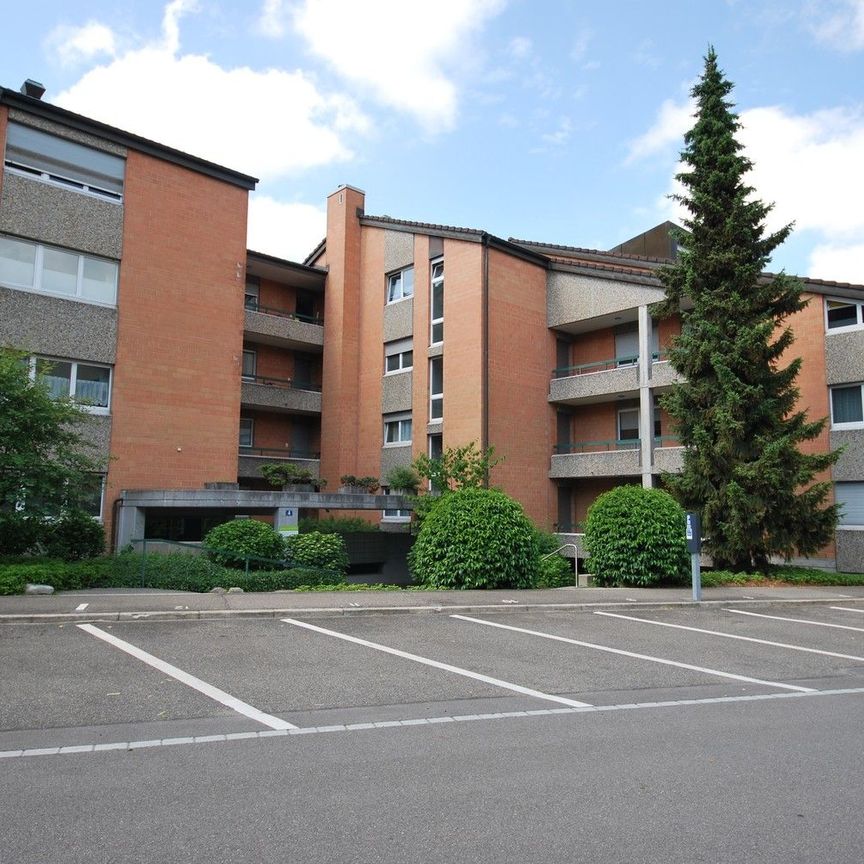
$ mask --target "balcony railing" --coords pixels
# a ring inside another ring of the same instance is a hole
[[[244,456],[256,456],[277,459],[320,460],[320,452],[282,448],[269,448],[249,446],[245,446],[241,444],[239,447],[239,455]]]
[[[638,365],[638,355],[624,356],[587,363],[555,368],[552,372],[552,378],[555,379],[614,370],[620,368],[632,367]],[[652,362],[664,362],[668,360],[668,354],[665,350],[652,354]]]
[[[321,326],[325,323],[322,316],[312,315],[308,315],[280,308],[260,305],[257,301],[247,298],[245,302],[244,306],[247,311],[257,312],[265,314],[297,320]]]
[[[613,439],[600,441],[585,441],[555,444],[553,450],[554,454],[564,454],[617,451],[624,450],[635,450],[639,448],[641,443],[641,439]]]
[[[285,389],[302,390],[312,392],[321,392],[321,386],[307,381],[298,381],[294,379],[287,379],[270,376],[243,374],[241,380],[245,383],[261,384]]]

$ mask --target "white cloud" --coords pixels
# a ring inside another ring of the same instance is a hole
[[[293,10],[294,25],[313,53],[324,60],[348,81],[368,91],[381,103],[413,115],[430,131],[453,126],[457,112],[457,87],[451,75],[472,58],[474,52],[468,47],[470,36],[503,8],[505,0],[437,0],[433,12],[428,5],[397,0],[369,0],[347,3],[342,0],[303,0]]]
[[[512,38],[507,49],[513,58],[520,59],[528,57],[533,53],[533,44],[530,38],[520,36]]]
[[[843,52],[850,52],[864,49],[864,0],[816,0],[807,5],[805,13],[809,26],[818,40]]]
[[[818,278],[858,284],[864,284],[864,241],[862,243],[844,246],[827,244],[815,247],[810,254],[809,263],[809,273]]]
[[[114,56],[116,52],[116,43],[114,33],[106,26],[95,21],[91,21],[82,26],[59,25],[52,30],[42,44],[47,55],[54,56],[62,66],[73,66],[100,56]]]
[[[248,225],[248,247],[252,250],[296,261],[302,261],[323,238],[326,232],[326,213],[325,209],[302,203],[284,202],[255,192],[250,198]]]
[[[351,151],[343,139],[344,132],[367,132],[368,122],[351,100],[340,94],[325,94],[301,71],[288,72],[275,69],[258,71],[245,67],[224,69],[205,56],[181,53],[179,19],[196,8],[190,0],[176,0],[165,7],[161,36],[149,44],[123,52],[107,64],[94,67],[55,100],[61,106],[263,179],[279,177],[311,167],[351,158]]]
[[[256,24],[256,29],[260,34],[269,38],[278,39],[285,35],[286,29],[286,15],[283,0],[265,0]]]
[[[665,154],[674,143],[679,149],[683,146],[683,137],[686,131],[693,126],[695,107],[691,100],[679,105],[669,98],[662,103],[656,121],[647,132],[630,142],[628,154],[625,161],[626,166],[655,154]]]

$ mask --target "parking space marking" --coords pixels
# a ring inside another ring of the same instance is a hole
[[[289,730],[297,727],[277,717],[265,713],[218,688],[138,648],[130,643],[120,639],[91,624],[78,624],[78,628],[98,638],[219,703],[273,730]]]
[[[852,612],[860,614],[864,614],[864,609],[845,607],[841,607],[831,606],[830,609],[839,611],[843,611]]]
[[[582,707],[570,707],[464,715],[454,715],[375,722],[368,722],[250,732],[215,734],[135,741],[105,742],[81,745],[45,747],[0,751],[0,760],[28,757],[55,756],[112,751],[127,751],[184,745],[210,744],[246,740],[266,740],[276,737],[287,738],[296,736],[371,731],[400,727],[427,726],[446,724],[458,725],[471,722],[584,714],[597,714],[613,712],[742,703],[752,703],[788,699],[808,699],[864,694],[863,687],[818,691],[757,694],[607,705],[586,705]]]
[[[598,611],[593,612],[598,615],[682,630],[771,646],[843,659],[847,659],[864,662],[864,657],[834,652],[813,648],[740,635],[665,622],[613,613]]]
[[[339,632],[319,627],[297,619],[283,618],[283,622],[389,654],[485,683],[520,694],[577,708],[591,707],[587,703],[535,690],[465,669],[406,652]]]
[[[77,612],[84,611],[89,605],[90,604],[85,602],[78,605],[75,610]]]
[[[798,692],[809,693],[815,692],[813,688],[799,686],[749,677],[663,658],[637,653],[573,639],[556,635],[474,618],[457,614],[449,617],[465,621],[535,636],[600,651],[652,662],[744,682],[764,685]]]
[[[863,628],[804,619],[776,616],[742,610],[728,608],[723,610],[732,613],[768,619],[831,628],[849,630],[859,632],[864,632]]]

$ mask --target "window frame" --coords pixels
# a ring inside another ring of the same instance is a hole
[[[413,370],[413,338],[409,338],[405,339],[395,340],[384,344],[384,376],[399,374]],[[394,369],[388,369],[388,360],[393,357],[398,357],[399,367]],[[411,354],[410,364],[406,365],[404,359],[406,354]]]
[[[831,430],[857,430],[864,429],[864,383],[856,382],[849,382],[851,383],[839,384],[829,387],[829,402],[831,426]],[[845,422],[836,422],[834,416],[834,391],[844,389],[852,389],[858,387],[860,396],[862,420]]]
[[[641,410],[637,405],[636,407],[620,408],[617,410],[616,441],[626,441],[628,442],[641,440],[640,416]],[[623,428],[621,422],[623,414],[635,414],[636,417],[635,436],[626,438],[622,434]]]
[[[430,358],[429,363],[429,381],[428,385],[429,391],[429,422],[439,422],[443,421],[444,384],[443,383],[443,357],[439,357]],[[433,384],[434,380],[433,369],[439,362],[441,366],[441,391],[433,391]],[[434,408],[437,402],[440,414],[434,414]]]
[[[119,282],[119,262],[115,260],[41,243],[0,232],[0,238],[34,248],[33,273],[31,284],[0,280],[0,285],[15,290],[19,290],[47,296],[88,303],[109,308],[116,308]],[[44,260],[46,251],[58,252],[77,257],[76,280],[75,294],[53,291],[43,287],[44,277]],[[84,269],[87,261],[112,265],[114,269],[113,292],[113,299],[109,301],[91,298],[82,294],[84,283]]]
[[[113,367],[108,364],[54,357],[39,354],[29,355],[28,362],[31,381],[36,381],[38,377],[37,372],[38,361],[44,361],[48,363],[56,363],[69,364],[70,368],[68,397],[80,408],[87,413],[105,416],[111,414],[111,401],[113,393]],[[85,402],[78,402],[77,395],[78,367],[81,366],[108,370],[108,392],[105,406],[92,405]]]
[[[430,346],[435,346],[443,344],[444,338],[444,289],[445,279],[444,262],[443,257],[430,261]],[[434,317],[435,292],[436,286],[440,286],[441,294],[441,313],[439,318]],[[435,340],[435,329],[436,325],[440,325],[440,339]],[[435,272],[439,265],[441,269],[440,276],[436,277]]]
[[[386,291],[385,293],[386,305],[391,305],[409,299],[413,298],[415,285],[414,282],[414,267],[413,264],[386,275]],[[410,290],[407,294],[405,290],[406,275],[410,272],[411,276],[410,283]],[[398,283],[398,296],[395,296],[394,287]]]
[[[383,442],[382,446],[387,448],[407,446],[413,444],[413,425],[411,412],[399,412],[383,415]],[[388,441],[388,427],[395,427],[397,438],[393,441]],[[403,437],[405,433],[406,423],[408,438]]]
[[[247,276],[245,281],[244,290],[244,309],[248,311],[258,311],[260,307],[260,281],[257,277],[251,276]]]
[[[254,383],[257,377],[257,350],[244,347],[242,351],[241,372],[241,381],[249,383]],[[247,356],[251,356],[253,370],[251,374],[247,373],[245,366],[245,360]]]
[[[382,514],[381,521],[393,523],[406,523],[410,521],[411,517],[411,511],[406,509],[383,509]]]
[[[239,422],[238,439],[238,446],[241,450],[254,448],[254,429],[255,423],[254,418],[245,417],[241,417]],[[242,438],[244,427],[244,425],[248,425],[249,435],[249,443],[247,444],[242,443]]]
[[[824,308],[824,319],[826,334],[842,332],[849,332],[864,329],[864,301],[858,301],[847,298],[833,297],[825,297]],[[854,324],[846,324],[836,327],[832,327],[829,321],[829,303],[835,303],[853,307],[855,308],[856,316],[856,320]]]
[[[7,127],[6,149],[4,155],[4,170],[16,175],[112,203],[122,205],[124,201],[126,158],[34,127],[10,120]],[[51,156],[35,149],[27,151],[16,140],[19,128],[37,142],[41,139],[50,139],[50,143],[56,142],[72,157],[85,151],[93,153],[107,164],[111,160],[120,166],[119,176],[113,178],[103,172],[102,177],[115,180],[120,192],[90,182],[92,178],[99,171],[76,163],[74,157],[65,163],[73,169],[69,172],[61,173],[50,169]],[[28,158],[28,152],[36,155]],[[80,176],[69,176],[76,174],[76,169]]]
[[[854,487],[854,491],[864,493],[864,482],[860,481],[837,481],[834,485],[834,496],[837,503],[844,505],[848,503],[846,499],[852,497],[846,493]],[[843,530],[864,530],[864,517],[859,521],[853,521],[845,522],[844,520],[850,517],[848,513],[842,510],[838,519],[837,528]]]

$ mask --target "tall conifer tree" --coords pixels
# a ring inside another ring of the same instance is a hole
[[[801,295],[803,284],[784,274],[769,277],[762,275],[773,251],[789,236],[791,224],[768,234],[763,223],[772,206],[755,199],[745,177],[752,167],[735,135],[741,126],[728,98],[733,86],[718,67],[716,53],[710,47],[702,76],[691,92],[697,103],[696,124],[684,137],[683,171],[676,176],[685,189],[676,199],[687,209],[677,262],[659,271],[668,298],[658,308],[659,315],[681,315],[682,331],[670,352],[671,365],[685,378],[663,400],[685,449],[682,474],[666,476],[670,489],[686,507],[702,513],[703,532],[716,565],[741,570],[766,569],[771,555],[811,554],[832,540],[838,508],[826,504],[831,482],[813,480],[836,461],[838,453],[802,454],[800,444],[819,438],[827,420],[810,421],[796,406],[799,394],[795,381],[802,365],[799,357],[788,362],[784,355],[795,340],[787,319],[808,305]]]

